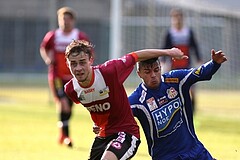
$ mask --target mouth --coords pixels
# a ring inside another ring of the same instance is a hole
[[[81,77],[85,74],[83,73],[81,73],[79,72],[74,75],[77,77]]]
[[[155,84],[156,82],[157,84],[157,80],[152,80],[151,83]]]
[[[152,86],[158,86],[159,85],[159,81],[155,80],[152,80],[151,83]]]

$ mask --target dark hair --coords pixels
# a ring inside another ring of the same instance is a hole
[[[93,51],[93,46],[90,42],[83,40],[73,40],[66,48],[65,54],[65,58],[68,58],[70,54],[74,54],[73,53],[76,55],[80,54],[81,52],[85,52],[84,53],[89,55],[89,59],[90,58],[93,56],[92,49]]]
[[[158,58],[153,58],[151,59],[146,60],[142,61],[139,61],[137,64],[137,70],[139,71],[140,68],[146,65],[150,65],[156,62],[158,62],[160,65],[160,62]]]

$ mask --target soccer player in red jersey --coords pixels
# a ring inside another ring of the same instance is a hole
[[[192,29],[184,24],[184,15],[182,10],[178,8],[173,8],[170,13],[171,19],[171,26],[168,30],[165,37],[164,43],[164,48],[170,48],[175,47],[180,49],[183,53],[189,57],[188,59],[184,59],[171,61],[171,63],[164,63],[167,64],[163,67],[167,68],[168,64],[172,64],[170,68],[165,71],[169,70],[178,69],[188,69],[192,67],[191,61],[191,57],[195,57],[197,61],[198,65],[202,64],[202,60],[197,41],[196,40],[195,35]],[[190,92],[191,92],[192,105],[193,113],[195,110],[196,99],[195,96],[195,88],[194,84],[191,88]]]
[[[40,53],[42,58],[48,67],[48,78],[49,86],[55,100],[59,117],[58,127],[60,128],[59,143],[61,144],[65,144],[71,148],[72,144],[69,133],[69,122],[71,115],[73,102],[65,95],[64,90],[64,84],[70,80],[72,76],[66,64],[65,53],[66,46],[74,39],[89,40],[88,36],[85,33],[74,27],[76,19],[76,15],[75,11],[71,8],[67,7],[63,7],[57,11],[58,21],[59,28],[48,32],[43,39],[40,48]]]
[[[100,130],[95,139],[91,149],[89,160],[124,160],[132,158],[135,154],[140,143],[140,139],[139,128],[134,118],[131,110],[126,92],[123,85],[124,82],[132,71],[136,62],[155,57],[164,56],[171,56],[179,58],[186,58],[179,49],[175,48],[163,50],[157,49],[148,49],[136,51],[117,59],[110,60],[102,64],[96,66],[92,66],[93,62],[92,53],[92,46],[89,42],[85,41],[74,40],[66,49],[65,55],[67,60],[67,63],[73,76],[73,77],[65,86],[65,93],[77,104],[81,103],[90,113],[92,119],[95,125],[99,127]]]

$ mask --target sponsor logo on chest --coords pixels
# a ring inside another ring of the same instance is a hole
[[[80,87],[78,91],[77,90],[79,101],[80,99],[81,104],[82,104],[86,107],[88,111],[93,112],[104,112],[110,109],[111,107],[109,100],[108,101],[109,96],[109,92],[110,92],[109,88],[106,84],[99,70],[95,70],[95,78],[94,82],[92,86],[88,88],[84,88]]]
[[[158,137],[164,137],[170,134],[176,130],[177,128],[181,126],[182,122],[182,104],[180,98],[179,96],[178,98],[178,91],[173,87],[171,87],[167,89],[165,95],[157,99],[157,100],[153,97],[150,98],[146,100],[146,103],[151,113],[153,120],[154,121]]]
[[[103,112],[109,110],[111,105],[110,104],[109,102],[106,102],[102,104],[95,104],[89,107],[86,107],[89,112]]]
[[[166,130],[169,125],[173,126],[175,127],[170,127],[169,130],[165,131],[164,134],[167,134],[171,132],[178,127],[178,124],[181,124],[181,112],[178,112],[182,110],[181,109],[182,104],[181,103],[180,98],[178,98],[171,101],[167,104],[163,106],[162,107],[155,110],[151,113],[156,127],[156,129],[158,132],[159,133],[165,130]],[[176,117],[174,121],[173,122],[174,117]]]

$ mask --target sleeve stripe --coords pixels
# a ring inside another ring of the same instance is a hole
[[[130,53],[130,56],[131,54],[134,58],[136,63],[137,61],[138,63],[138,55],[134,52]]]

